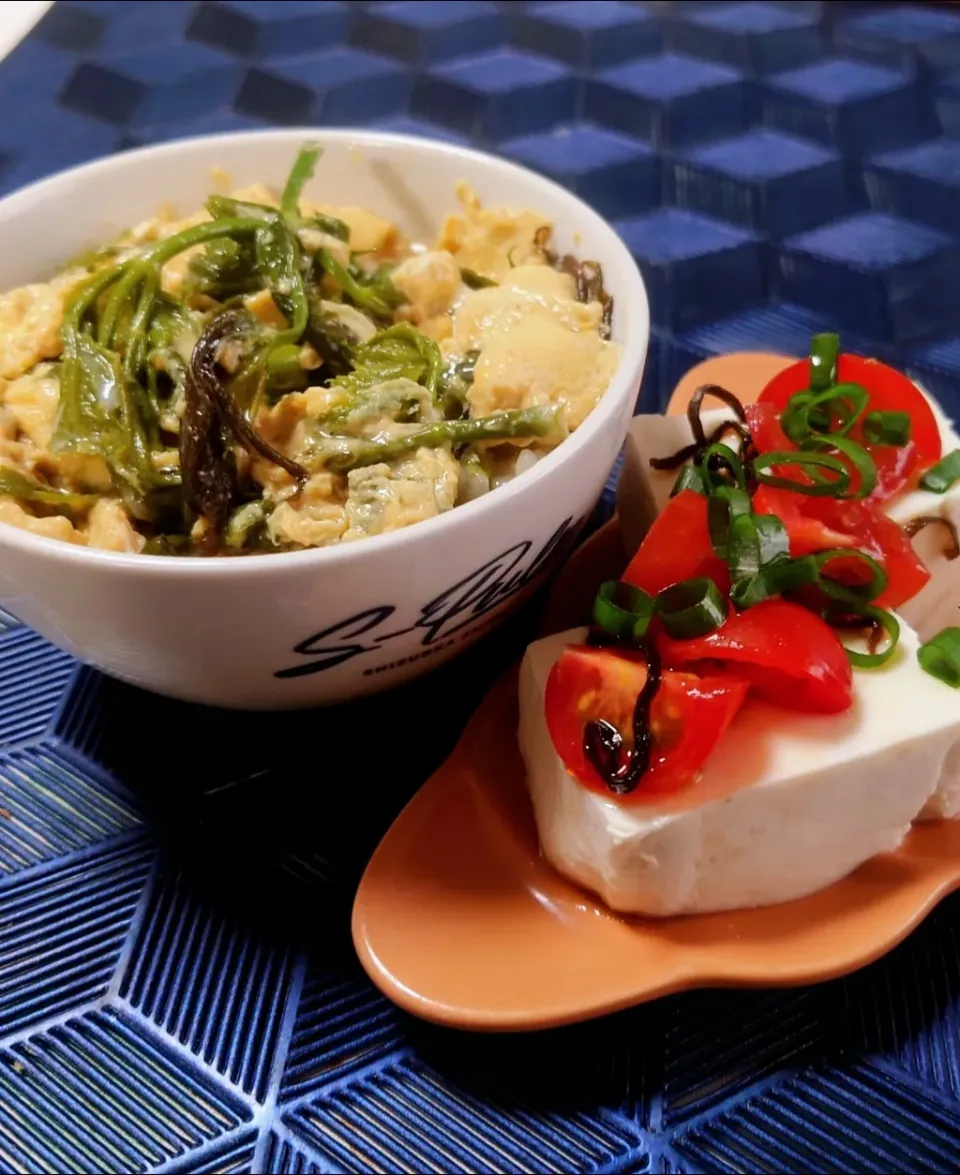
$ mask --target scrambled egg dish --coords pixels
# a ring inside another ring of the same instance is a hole
[[[70,265],[53,280],[0,294],[0,521],[56,539],[108,550],[173,555],[245,554],[324,546],[387,533],[448,511],[524,471],[583,422],[607,387],[619,362],[619,347],[609,340],[612,306],[598,265],[553,252],[550,225],[532,210],[485,209],[465,186],[458,191],[459,205],[430,247],[406,241],[396,225],[360,207],[314,204],[300,196],[320,152],[303,148],[280,195],[260,186],[209,199],[205,209],[185,220],[160,215]]]

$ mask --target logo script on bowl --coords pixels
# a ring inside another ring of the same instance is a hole
[[[389,604],[369,608],[332,625],[298,643],[292,651],[310,660],[276,671],[274,676],[281,679],[301,677],[325,671],[361,655],[377,651],[387,642],[417,630],[423,630],[422,644],[426,651],[405,657],[401,662],[390,662],[365,668],[364,675],[370,675],[448,649],[457,633],[485,617],[508,599],[529,587],[569,550],[586,521],[585,517],[576,522],[568,517],[538,551],[533,553],[534,543],[528,539],[515,544],[465,577],[423,606],[413,624],[372,635],[397,613],[397,606]]]

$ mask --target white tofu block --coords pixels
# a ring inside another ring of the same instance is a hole
[[[559,872],[599,895],[610,908],[627,913],[661,916],[764,906],[805,896],[833,883],[876,854],[898,848],[915,817],[935,794],[955,799],[960,791],[960,695],[921,670],[916,660],[917,636],[904,624],[898,654],[882,669],[855,672],[856,702],[848,714],[828,716],[795,713],[750,698],[706,764],[701,781],[672,798],[643,802],[642,782],[633,798],[617,799],[586,789],[568,774],[553,747],[544,716],[544,694],[550,670],[566,644],[582,642],[586,630],[574,630],[530,645],[521,668],[519,738],[544,855]]]

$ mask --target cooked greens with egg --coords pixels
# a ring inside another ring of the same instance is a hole
[[[612,310],[599,265],[554,252],[550,226],[534,211],[484,208],[465,185],[433,246],[406,241],[396,225],[361,207],[315,204],[301,196],[321,152],[310,145],[301,149],[279,198],[263,186],[209,197],[205,209],[184,220],[167,213],[129,230],[116,241],[75,260],[53,280],[0,294],[0,521],[52,538],[109,550],[174,555],[226,555],[321,547],[393,531],[450,510],[523,472],[582,423],[608,386],[619,361],[619,348],[609,338]]]

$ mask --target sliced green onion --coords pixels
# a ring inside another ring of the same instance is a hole
[[[854,559],[864,564],[871,578],[862,585],[841,584],[848,591],[854,593],[861,601],[866,602],[876,599],[885,591],[888,583],[887,573],[879,563],[864,552],[847,548],[838,548],[816,553],[812,557],[815,561],[818,569],[821,573],[835,559]],[[822,587],[825,580],[832,584],[841,582],[824,575],[820,582]]]
[[[762,566],[789,555],[790,546],[788,533],[782,521],[776,515],[756,515],[754,520],[759,540],[759,559]]]
[[[858,668],[876,668],[886,663],[893,655],[899,640],[900,630],[899,623],[893,613],[866,603],[862,594],[827,578],[821,578],[820,587],[832,602],[839,605],[843,611],[863,618],[864,622],[879,625],[887,634],[888,642],[886,647],[876,652],[862,653],[844,646],[851,665]],[[823,615],[829,623],[831,611],[829,607]]]
[[[697,460],[698,466],[702,469],[711,488],[730,485],[729,480],[717,478],[718,471],[711,469],[711,463],[718,464],[722,467],[726,467],[737,486],[741,489],[746,490],[746,482],[743,464],[733,449],[723,443],[715,443],[707,446]]]
[[[708,523],[711,541],[714,550],[722,559],[727,557],[731,524],[737,517],[751,514],[751,504],[749,496],[745,490],[731,486],[722,486],[713,491],[708,500]]]
[[[727,558],[734,584],[754,579],[765,567],[789,561],[789,536],[780,519],[770,515],[740,515],[731,521]]]
[[[697,466],[688,466],[682,469],[673,486],[670,496],[673,497],[688,489],[706,496],[709,492],[709,483],[703,470]]]
[[[761,545],[759,533],[754,515],[743,515],[731,521],[727,559],[734,582],[750,578],[759,572],[761,565]]]
[[[691,639],[705,635],[720,627],[727,618],[727,606],[722,594],[712,580],[706,577],[684,581],[663,590],[657,595],[656,608],[668,636],[677,639]]]
[[[845,383],[816,392],[804,391],[796,394],[790,399],[780,424],[791,440],[798,444],[814,435],[847,435],[865,410],[869,400],[869,393],[859,384]],[[835,423],[831,415],[831,409],[839,420]]]
[[[836,433],[832,433],[823,437],[813,436],[803,443],[802,450],[806,452],[827,449],[832,449],[844,455],[860,475],[860,484],[856,492],[848,492],[850,482],[842,491],[834,490],[834,496],[839,497],[866,498],[873,492],[877,483],[877,466],[871,455],[862,445]],[[821,482],[820,484],[834,484]]]
[[[920,647],[917,652],[918,662],[925,672],[953,688],[960,688],[960,627],[953,626],[945,629]]]
[[[810,402],[814,396],[808,389],[792,396],[781,416],[781,426],[784,432],[794,444],[799,444],[810,435],[811,425],[809,418]],[[829,430],[829,417],[818,413],[818,423],[824,423]]]
[[[942,494],[948,491],[960,478],[960,448],[944,457],[924,474],[919,483],[921,488],[936,493]]]
[[[654,600],[647,592],[620,581],[608,581],[601,585],[594,603],[593,614],[593,624],[616,639],[638,642],[645,636],[654,613]]]
[[[777,451],[757,455],[753,461],[753,470],[758,482],[771,487],[788,489],[811,496],[841,496],[849,487],[852,480],[848,469],[842,461],[826,454],[800,451]],[[836,479],[808,484],[769,472],[775,466],[796,466],[810,470],[827,470],[836,475]]]
[[[892,411],[871,411],[865,418],[863,426],[863,434],[868,443],[904,446],[909,442],[911,433],[911,418],[908,412]]]
[[[820,575],[814,558],[808,555],[794,560],[783,556],[762,567],[754,576],[734,584],[731,593],[732,602],[741,610],[754,606],[769,598],[815,583]]]
[[[817,430],[834,434],[847,435],[866,409],[869,401],[869,392],[859,384],[851,383],[842,383],[834,386],[817,399],[812,407],[826,411],[829,420],[829,408],[840,409],[841,420],[833,428]]]
[[[839,335],[835,333],[823,333],[812,336],[810,349],[810,389],[816,392],[829,388],[835,383],[837,362],[839,353]]]

